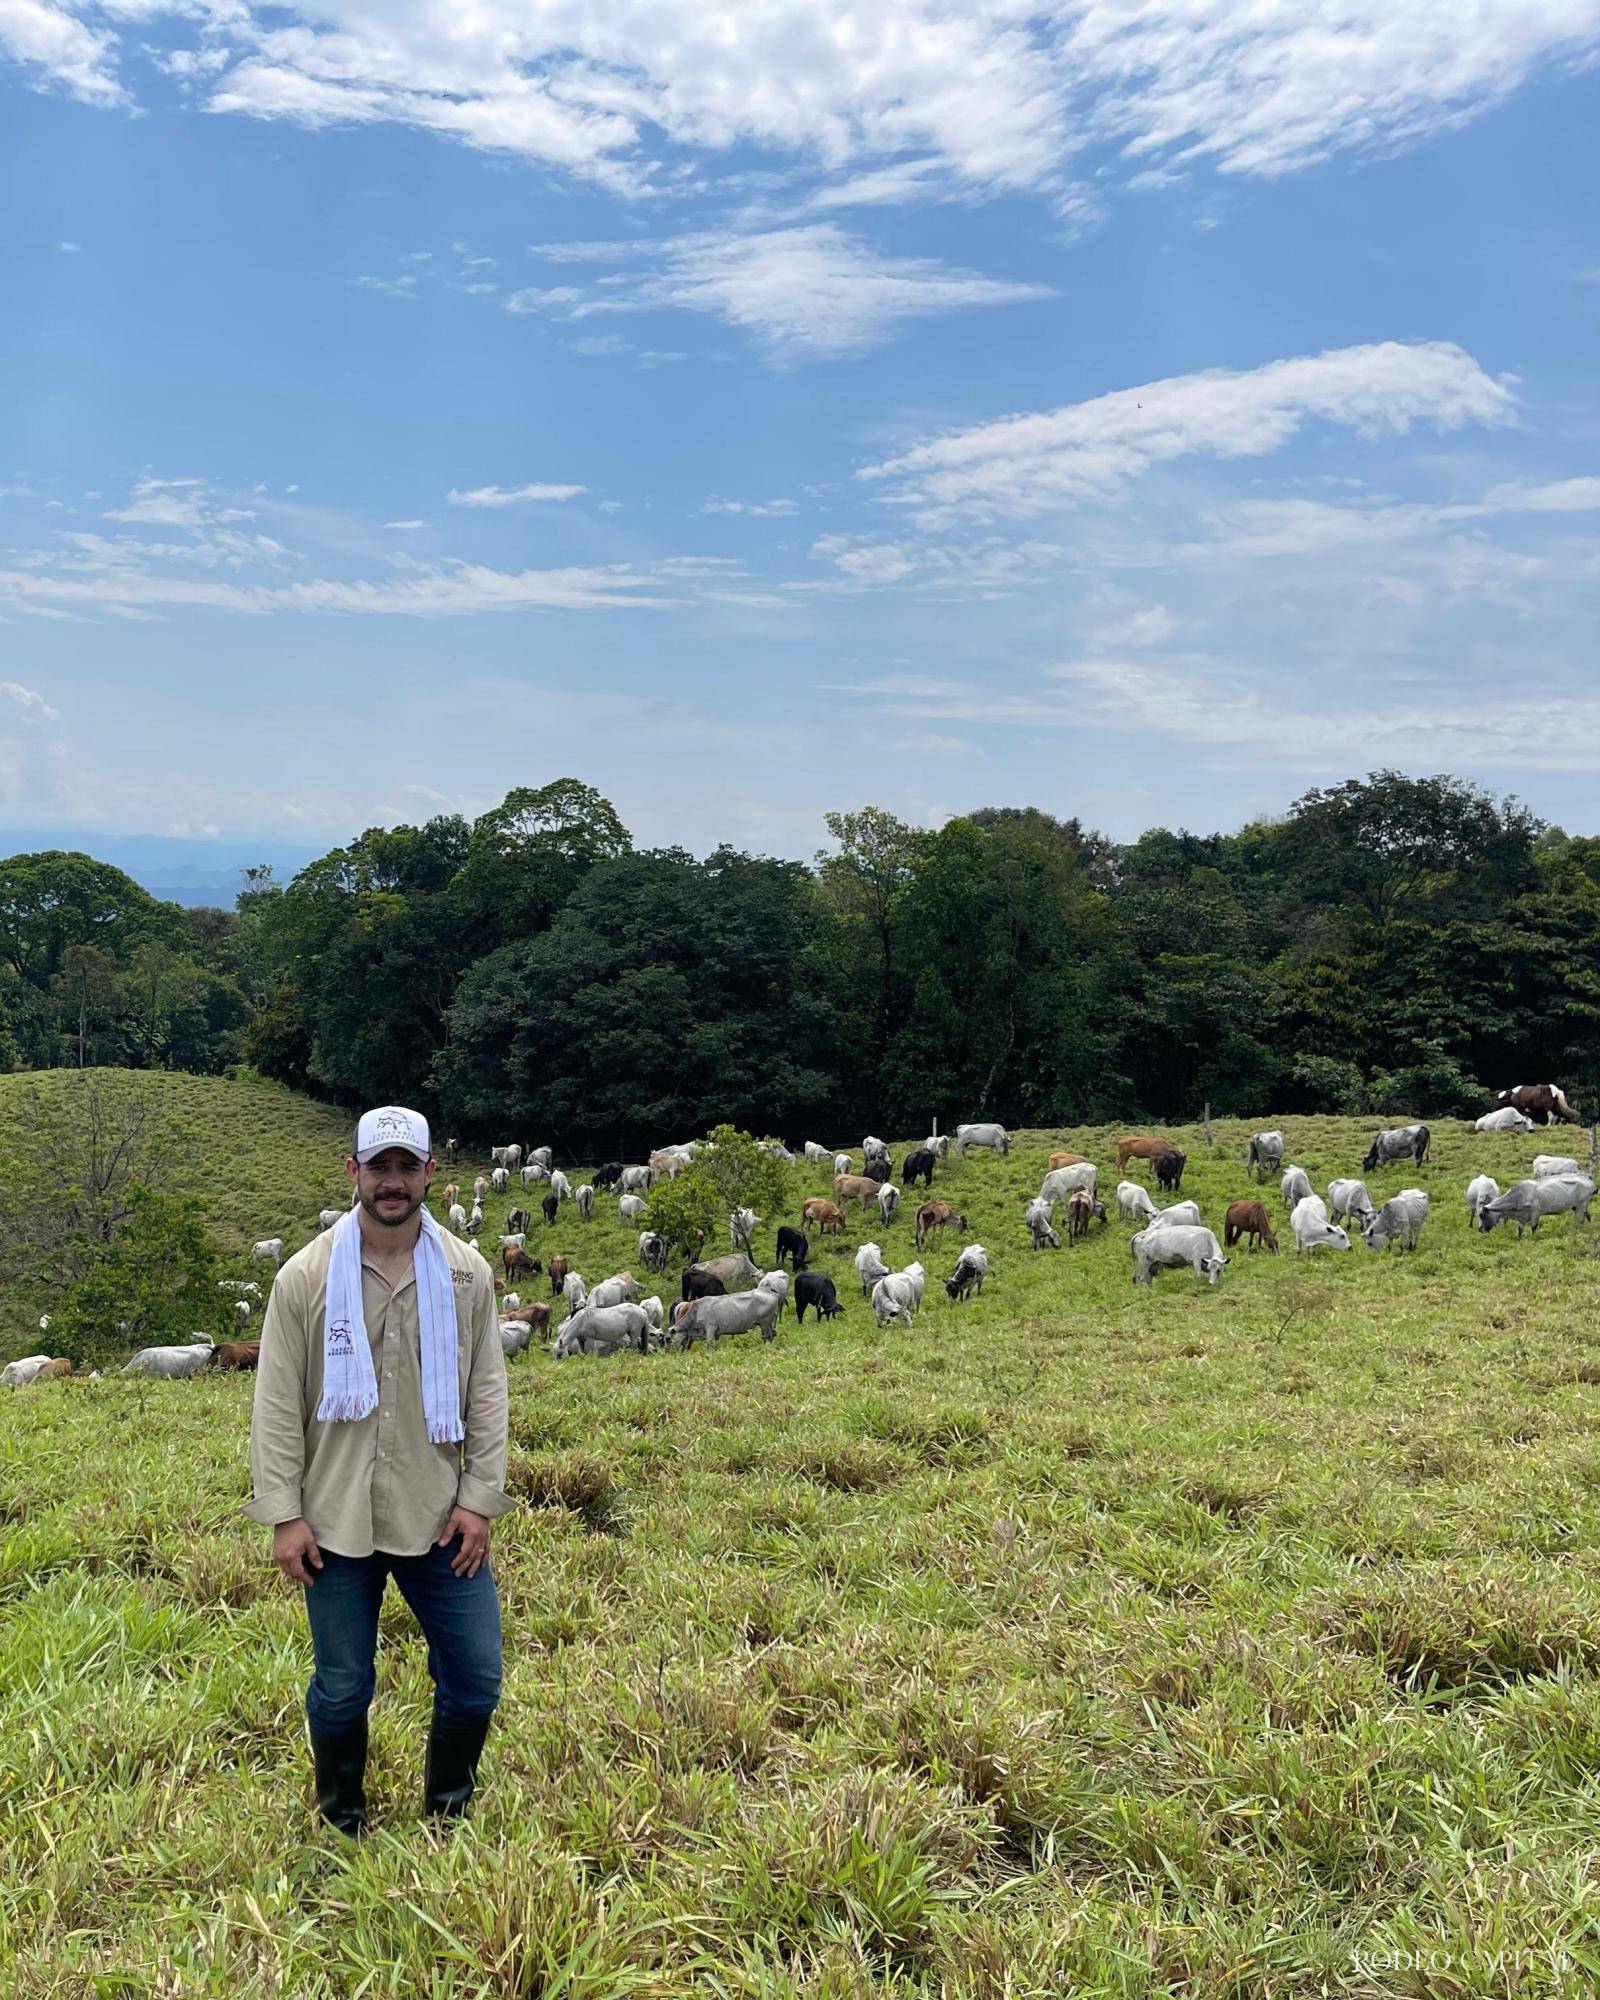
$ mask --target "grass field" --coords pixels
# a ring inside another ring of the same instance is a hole
[[[249,1381],[55,1383],[0,1403],[0,1962],[26,1995],[763,1996],[1592,1996],[1600,1979],[1600,1580],[1600,1232],[1559,1218],[1528,1241],[1469,1233],[1461,1188],[1482,1167],[1507,1184],[1539,1149],[1585,1151],[1581,1135],[1490,1138],[1439,1126],[1432,1165],[1371,1176],[1375,1195],[1420,1180],[1435,1210],[1416,1255],[1235,1256],[1216,1290],[1175,1272],[1136,1292],[1121,1224],[1059,1254],[1029,1253],[1019,1217],[1052,1143],[1071,1142],[1110,1168],[1109,1133],[1042,1133],[939,1175],[995,1263],[982,1298],[955,1308],[937,1285],[962,1243],[937,1246],[918,1326],[878,1333],[854,1286],[849,1256],[868,1234],[906,1262],[911,1220],[814,1247],[813,1268],[838,1269],[843,1320],[677,1355],[512,1363],[512,1485],[525,1504],[496,1528],[509,1672],[473,1821],[441,1838],[417,1819],[428,1690],[422,1647],[397,1602],[386,1611],[371,1771],[378,1832],[357,1852],[320,1835],[310,1812],[300,1704],[310,1659],[302,1615],[245,1519]],[[220,1154],[260,1177],[241,1232],[305,1238],[330,1183],[311,1116],[291,1187],[232,1098],[218,1114]],[[632,1260],[634,1237],[606,1203],[587,1228],[569,1211],[531,1247],[568,1250],[591,1281]],[[1212,1220],[1242,1191],[1245,1126],[1218,1122],[1214,1154],[1193,1133],[1186,1186]],[[1370,1125],[1282,1120],[1317,1185],[1358,1165]],[[829,1177],[795,1170],[795,1204]]]

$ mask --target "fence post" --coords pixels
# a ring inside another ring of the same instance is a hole
[[[1595,1175],[1600,1168],[1600,1125],[1591,1125],[1590,1132],[1590,1164],[1591,1176]]]
[[[1209,1150],[1212,1145],[1211,1108],[1208,1099],[1205,1104],[1203,1122],[1205,1143]]]

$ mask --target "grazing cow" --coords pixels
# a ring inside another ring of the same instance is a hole
[[[1476,1119],[1474,1128],[1477,1133],[1510,1133],[1523,1134],[1533,1129],[1533,1120],[1524,1113],[1509,1105],[1486,1113]]]
[[[1290,1217],[1290,1226],[1296,1238],[1296,1254],[1313,1252],[1320,1248],[1345,1251],[1351,1247],[1346,1229],[1329,1222],[1326,1204],[1312,1192],[1296,1202]]]
[[[864,1175],[841,1175],[835,1177],[835,1199],[841,1206],[850,1199],[855,1199],[862,1208],[877,1200],[880,1184],[877,1180]]]
[[[971,1244],[963,1251],[952,1277],[944,1281],[947,1294],[952,1301],[964,1301],[975,1292],[981,1293],[983,1282],[989,1271],[989,1260],[982,1244]]]
[[[921,1303],[924,1278],[922,1266],[916,1263],[901,1272],[888,1274],[874,1285],[871,1298],[874,1315],[880,1328],[894,1321],[902,1320],[908,1325],[914,1324],[916,1313]]]
[[[752,1209],[747,1206],[737,1209],[730,1214],[729,1221],[730,1236],[733,1249],[747,1254],[751,1251],[754,1233],[762,1218]]]
[[[776,1257],[779,1264],[787,1257],[796,1273],[805,1269],[809,1256],[808,1238],[801,1231],[785,1226],[779,1226],[777,1233]]]
[[[35,1382],[65,1378],[73,1374],[73,1364],[69,1358],[57,1357],[47,1361],[34,1377]],[[239,1343],[241,1347],[251,1343]],[[259,1349],[259,1343],[253,1343]]]
[[[485,1195],[489,1190],[489,1183],[487,1178],[480,1173],[474,1180],[473,1192],[475,1203],[481,1203]]]
[[[0,1372],[0,1387],[14,1388],[28,1385],[39,1378],[43,1370],[51,1365],[52,1357],[43,1353],[16,1359],[6,1365]]]
[[[685,1156],[677,1150],[659,1150],[649,1155],[648,1170],[652,1187],[661,1178],[675,1179],[687,1163]]]
[[[1160,1189],[1170,1192],[1179,1190],[1188,1158],[1183,1151],[1173,1148],[1157,1156],[1154,1163],[1155,1180]]]
[[[507,1234],[521,1234],[525,1235],[530,1226],[530,1217],[527,1210],[519,1206],[509,1211],[505,1224]]]
[[[1203,1220],[1198,1202],[1190,1199],[1168,1205],[1165,1209],[1156,1210],[1153,1226],[1197,1226]]]
[[[780,1322],[788,1303],[790,1286],[790,1275],[788,1271],[780,1269],[765,1272],[759,1281],[756,1289],[766,1289],[776,1294],[780,1301],[778,1315]]]
[[[1249,1236],[1249,1248],[1254,1252],[1263,1242],[1270,1253],[1277,1254],[1278,1245],[1265,1206],[1258,1198],[1234,1201],[1226,1210],[1224,1238],[1226,1248],[1233,1248],[1243,1236]]]
[[[506,1279],[537,1276],[543,1268],[541,1262],[527,1253],[521,1246],[508,1244],[502,1247],[502,1260]]]
[[[797,1324],[803,1324],[804,1314],[808,1307],[812,1308],[817,1319],[832,1319],[841,1315],[843,1308],[837,1297],[836,1288],[832,1278],[821,1272],[801,1271],[796,1278],[794,1292]]]
[[[1064,1202],[1071,1193],[1082,1190],[1093,1195],[1097,1193],[1098,1169],[1092,1162],[1083,1163],[1052,1169],[1042,1181],[1039,1193],[1053,1208],[1057,1203]]]
[[[620,1193],[636,1193],[647,1191],[651,1184],[651,1173],[648,1165],[630,1165],[622,1169],[617,1185]]]
[[[625,1170],[622,1164],[617,1162],[607,1162],[593,1175],[593,1184],[599,1190],[608,1191],[616,1186]]]
[[[496,1166],[492,1171],[490,1178],[492,1189],[498,1194],[505,1194],[509,1185],[509,1171],[503,1166]]]
[[[559,1207],[559,1201],[557,1196],[552,1193],[544,1196],[540,1205],[543,1218],[546,1225],[553,1225],[556,1219]]]
[[[1287,1207],[1292,1211],[1298,1202],[1315,1192],[1309,1175],[1304,1168],[1292,1164],[1284,1170],[1280,1182],[1282,1197]]]
[[[581,1273],[571,1269],[567,1274],[562,1287],[562,1294],[566,1307],[566,1317],[570,1318],[587,1304],[587,1287]]]
[[[893,1172],[892,1163],[888,1155],[876,1155],[864,1164],[864,1177],[870,1180],[876,1185],[885,1184],[891,1180]]]
[[[1424,1164],[1432,1136],[1427,1125],[1420,1123],[1404,1127],[1384,1129],[1377,1134],[1362,1164],[1365,1172],[1369,1172],[1379,1165],[1402,1159],[1413,1158],[1419,1167]]]
[[[752,1287],[763,1274],[747,1255],[725,1255],[688,1266],[685,1271],[683,1297],[687,1299],[696,1295],[688,1288],[691,1278],[698,1274],[706,1274],[720,1281],[726,1291],[732,1293]]]
[[[338,1208],[325,1208],[319,1211],[319,1233],[333,1227],[337,1222],[341,1220],[346,1211]]]
[[[584,1183],[574,1190],[574,1200],[582,1219],[587,1222],[592,1218],[597,1194],[592,1184]]]
[[[1086,1164],[1088,1156],[1074,1151],[1056,1151],[1049,1155],[1048,1166],[1050,1170],[1071,1166]]]
[[[1374,1212],[1372,1201],[1364,1180],[1352,1178],[1337,1178],[1329,1183],[1328,1198],[1332,1218],[1341,1222],[1353,1219],[1362,1226]]]
[[[926,1189],[931,1189],[933,1173],[937,1155],[926,1146],[907,1155],[902,1165],[901,1182],[907,1188],[913,1187],[920,1176]]]
[[[997,1151],[1003,1156],[1008,1156],[1011,1142],[1009,1132],[999,1123],[959,1124],[956,1131],[956,1150],[959,1157],[964,1158],[972,1148]]]
[[[1120,1219],[1154,1220],[1158,1212],[1149,1194],[1142,1184],[1125,1179],[1119,1182],[1116,1192],[1116,1197]]]
[[[884,1141],[869,1134],[863,1141],[863,1159],[867,1161],[880,1157],[888,1160],[889,1149]]]
[[[809,1164],[825,1164],[835,1156],[826,1147],[814,1141],[806,1141],[803,1146],[803,1157]]]
[[[620,1197],[618,1207],[620,1216],[623,1221],[631,1223],[639,1221],[648,1213],[649,1203],[645,1197],[635,1194],[626,1194]],[[555,1197],[548,1197],[546,1201],[554,1201]]]
[[[692,1268],[683,1275],[683,1298],[685,1302],[704,1297],[725,1295],[728,1289],[723,1280],[714,1273],[699,1271]]]
[[[640,1306],[632,1303],[615,1303],[604,1307],[584,1305],[564,1322],[552,1350],[554,1359],[563,1360],[577,1354],[604,1355],[623,1350],[645,1352],[649,1320]]]
[[[853,1157],[848,1153],[839,1153],[834,1156],[834,1165],[835,1173],[849,1173],[853,1171]]]
[[[1068,1243],[1086,1238],[1091,1220],[1106,1221],[1107,1212],[1104,1205],[1085,1189],[1077,1189],[1069,1195],[1066,1208]]]
[[[455,1137],[448,1137],[445,1142],[445,1159],[447,1165],[453,1166],[458,1163],[460,1154],[460,1140]]]
[[[259,1364],[261,1343],[259,1339],[245,1341],[219,1343],[215,1349],[214,1360],[217,1367],[229,1370],[255,1370]]]
[[[813,1197],[805,1199],[802,1209],[802,1226],[808,1229],[815,1224],[820,1233],[837,1233],[843,1231],[845,1220],[842,1211],[833,1203],[824,1198]]]
[[[880,1246],[870,1242],[862,1245],[855,1255],[855,1268],[860,1279],[863,1297],[867,1296],[875,1282],[890,1274],[890,1269],[883,1259]]]
[[[661,1272],[666,1269],[668,1258],[667,1244],[663,1236],[656,1232],[646,1230],[640,1233],[637,1244],[637,1253],[645,1268],[653,1272]]]
[[[529,1347],[533,1330],[530,1322],[520,1317],[510,1318],[502,1316],[498,1323],[504,1356],[508,1361]]]
[[[505,1146],[503,1164],[509,1169],[515,1171],[520,1167],[523,1159],[523,1146],[514,1143]]]
[[[1486,1204],[1498,1198],[1501,1192],[1498,1183],[1492,1176],[1480,1174],[1470,1181],[1466,1190],[1466,1202],[1472,1224],[1477,1225],[1482,1210]]]
[[[681,1309],[674,1320],[672,1338],[678,1347],[687,1347],[699,1338],[710,1345],[720,1338],[759,1329],[764,1342],[775,1338],[778,1312],[783,1302],[778,1291],[760,1285],[748,1291],[701,1297]]]
[[[758,1148],[772,1158],[786,1165],[794,1163],[794,1156],[780,1139],[768,1137],[757,1141]]]
[[[877,1200],[882,1220],[886,1227],[892,1225],[901,1199],[900,1190],[891,1183],[886,1183],[878,1189]]]
[[[1557,1122],[1580,1123],[1579,1115],[1570,1104],[1561,1088],[1552,1084],[1544,1083],[1532,1085],[1519,1085],[1501,1092],[1496,1098],[1496,1108],[1511,1107],[1525,1114],[1536,1124],[1545,1125]]]
[[[1560,1177],[1582,1174],[1584,1170],[1577,1160],[1567,1156],[1541,1155],[1535,1157],[1532,1167],[1533,1178]]]
[[[946,1201],[926,1202],[917,1210],[914,1237],[915,1247],[921,1248],[926,1238],[932,1231],[954,1225],[964,1231],[969,1227],[967,1218]]]
[[[526,1189],[549,1180],[549,1169],[539,1161],[530,1161],[521,1168],[520,1178],[522,1186]]]
[[[253,1244],[249,1254],[250,1261],[269,1261],[276,1267],[281,1263],[285,1249],[285,1241],[281,1237],[259,1240]]]
[[[1429,1210],[1429,1198],[1423,1190],[1413,1188],[1402,1191],[1384,1204],[1377,1214],[1364,1224],[1364,1240],[1369,1249],[1380,1252],[1392,1243],[1397,1243],[1408,1252],[1414,1251]]]
[[[544,1301],[537,1301],[504,1311],[501,1315],[502,1326],[513,1321],[520,1321],[529,1326],[533,1333],[544,1339],[548,1333],[552,1310],[551,1303]]]
[[[1280,1130],[1257,1132],[1249,1142],[1246,1163],[1250,1177],[1257,1181],[1264,1180],[1267,1174],[1281,1165],[1286,1147],[1284,1135]]]
[[[1117,1165],[1119,1172],[1125,1169],[1130,1160],[1142,1160],[1153,1162],[1164,1152],[1176,1150],[1175,1143],[1168,1138],[1157,1136],[1140,1136],[1126,1135],[1117,1141]]]
[[[1130,1240],[1135,1285],[1150,1286],[1156,1270],[1187,1266],[1216,1286],[1227,1261],[1215,1236],[1207,1227],[1190,1225],[1182,1227],[1151,1227],[1137,1233]]]
[[[442,1194],[442,1205],[447,1209],[458,1202],[460,1193],[459,1183],[451,1182],[444,1187]]]
[[[475,1234],[483,1228],[485,1219],[483,1207],[476,1202],[469,1216],[467,1225],[469,1232]]]
[[[553,1163],[553,1149],[547,1145],[530,1149],[527,1157],[529,1164],[541,1166],[548,1175]]]
[[[598,1308],[620,1303],[637,1303],[642,1293],[642,1287],[632,1276],[631,1272],[624,1271],[601,1281],[588,1293],[586,1303],[590,1306]]]
[[[1053,1225],[1052,1203],[1046,1198],[1040,1195],[1029,1204],[1025,1214],[1025,1221],[1030,1233],[1031,1247],[1035,1250],[1060,1248],[1060,1237]]]
[[[1537,1231],[1544,1216],[1571,1212],[1574,1216],[1574,1226],[1588,1220],[1589,1205],[1596,1192],[1596,1181],[1585,1175],[1532,1178],[1518,1182],[1485,1204],[1477,1217],[1480,1228],[1487,1232],[1506,1220],[1515,1222],[1519,1239],[1526,1230]]]
[[[570,1266],[568,1256],[558,1253],[550,1258],[548,1272],[552,1299],[562,1291]]]
[[[571,1186],[565,1174],[559,1170],[552,1170],[549,1183],[552,1192],[558,1200],[566,1200],[571,1198],[572,1194]]]
[[[651,1294],[640,1299],[638,1303],[646,1315],[651,1335],[659,1335],[663,1329],[665,1308],[663,1300],[657,1295]],[[647,1346],[652,1344],[647,1335]]]
[[[176,1379],[197,1374],[210,1364],[215,1353],[215,1344],[208,1339],[198,1339],[186,1344],[149,1347],[141,1350],[120,1370],[123,1374],[160,1379]]]
[[[465,1235],[467,1231],[467,1211],[458,1201],[450,1206],[447,1219],[452,1230],[459,1235]]]

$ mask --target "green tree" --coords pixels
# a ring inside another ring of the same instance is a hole
[[[749,1134],[725,1123],[716,1127],[692,1160],[676,1177],[660,1181],[650,1193],[647,1225],[663,1237],[671,1252],[685,1256],[709,1255],[721,1250],[728,1239],[729,1218],[738,1208],[750,1207],[772,1228],[790,1207],[788,1177],[784,1164]]]
[[[474,822],[459,885],[463,898],[476,912],[492,914],[504,938],[546,928],[585,875],[598,864],[620,858],[631,851],[631,839],[613,805],[593,788],[569,777],[535,788],[515,788],[501,803]]]
[[[203,1226],[182,1203],[134,1181],[128,1186],[125,1209],[115,1236],[95,1254],[87,1270],[72,1286],[50,1326],[50,1348],[78,1363],[96,1362],[126,1347],[169,1343],[214,1333],[217,1317],[216,1260]]]
[[[918,859],[929,837],[880,807],[868,806],[854,812],[827,812],[823,818],[839,851],[816,855],[818,888],[837,920],[840,954],[848,987],[873,996],[868,1032],[873,1060],[880,1061],[892,1035],[900,980],[896,960],[896,937],[901,903],[915,876]]]

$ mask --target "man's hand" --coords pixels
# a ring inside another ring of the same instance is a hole
[[[451,1567],[454,1574],[465,1579],[474,1576],[489,1554],[490,1524],[486,1517],[458,1505],[452,1511],[436,1544],[443,1547],[459,1535],[461,1545],[451,1560]]]
[[[307,1522],[302,1518],[279,1524],[274,1531],[272,1555],[285,1579],[308,1586],[315,1581],[307,1567],[308,1562],[319,1571],[324,1564],[313,1534]]]

